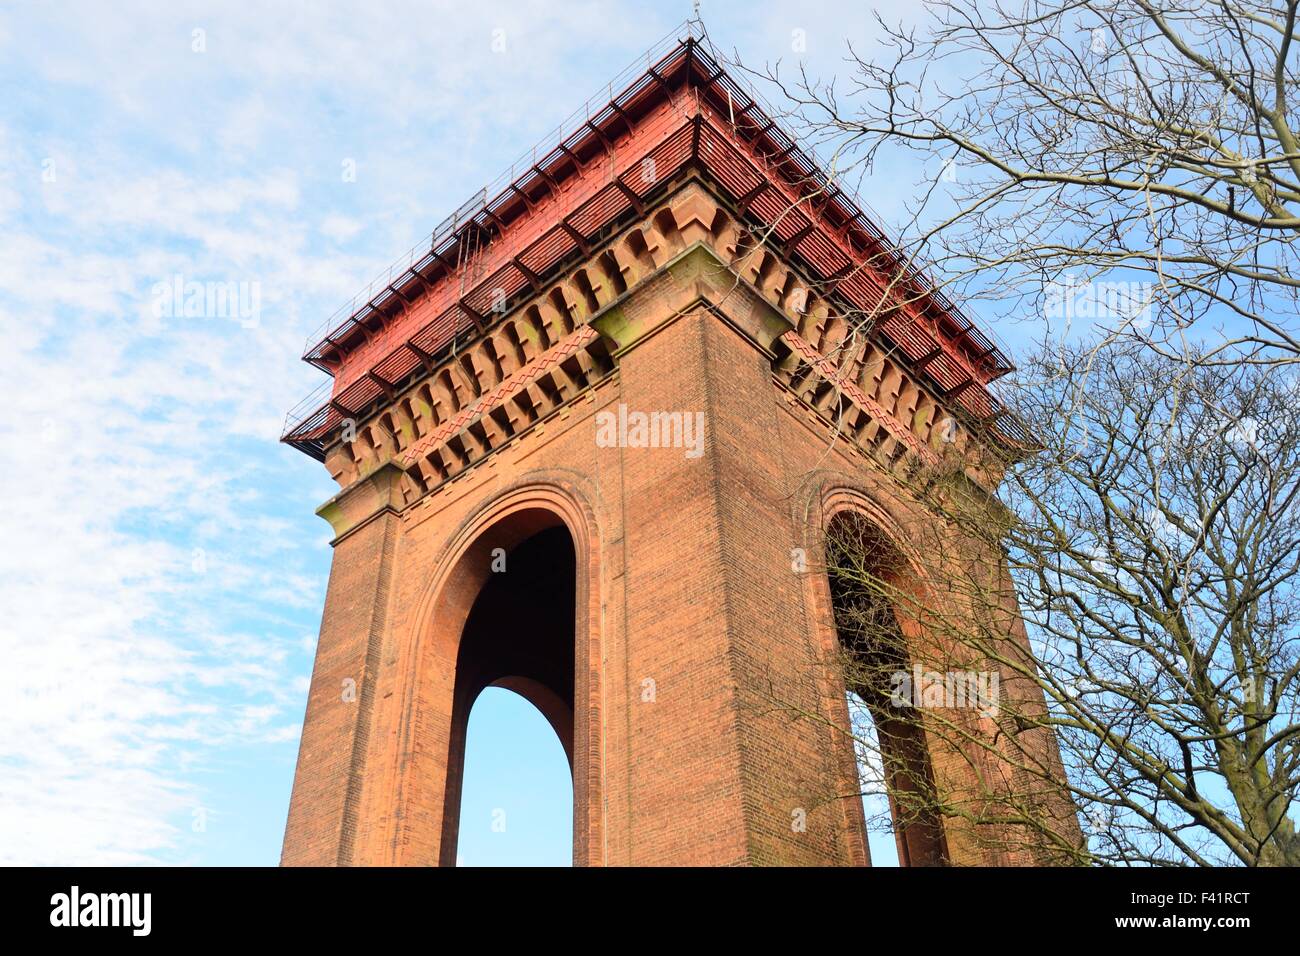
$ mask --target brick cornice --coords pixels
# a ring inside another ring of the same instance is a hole
[[[598,334],[591,326],[583,326],[532,362],[509,377],[444,423],[433,432],[411,445],[401,456],[400,465],[403,470],[413,467],[423,458],[490,412],[520,393],[530,384],[547,374],[595,340]]]
[[[846,379],[842,372],[804,340],[794,331],[788,331],[781,336],[781,341],[811,366],[831,386],[841,390],[852,403],[878,421],[890,434],[909,448],[929,464],[937,464],[940,458],[912,432],[898,421],[878,403],[865,394],[855,382]]]
[[[887,461],[903,451],[933,465],[938,460],[939,428],[943,444],[965,455],[972,438],[894,357],[809,291],[809,283],[771,249],[756,240],[712,192],[692,180],[557,283],[548,286],[496,324],[485,337],[442,361],[367,417],[351,442],[335,441],[326,452],[326,465],[345,488],[390,459],[405,473],[400,503],[413,501],[472,465],[612,374],[622,356],[685,310],[704,306],[772,360],[779,382],[818,413],[835,420],[827,407],[843,397],[861,414],[854,434],[876,448],[888,436]]]

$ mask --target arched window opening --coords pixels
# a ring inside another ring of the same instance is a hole
[[[857,771],[864,803],[868,845],[874,862],[879,854],[884,865],[919,866],[946,864],[947,852],[942,826],[935,811],[935,787],[921,711],[897,693],[910,669],[909,647],[895,609],[908,575],[908,566],[880,530],[855,514],[842,513],[831,520],[827,537],[828,574]],[[878,844],[892,832],[895,853],[877,853]]]
[[[485,688],[473,705],[468,722],[456,866],[568,866],[572,861],[573,802],[572,777],[564,748],[545,716],[522,695],[498,686]]]
[[[563,846],[568,862],[573,859],[574,805],[573,793],[576,561],[573,540],[566,527],[558,523],[538,530],[512,547],[483,549],[482,560],[490,563],[464,624],[458,647],[442,843],[442,865],[557,865],[556,846]]]

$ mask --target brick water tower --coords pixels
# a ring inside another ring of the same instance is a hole
[[[285,865],[448,865],[455,861],[466,726],[472,703],[487,685],[511,688],[536,705],[559,735],[573,770],[575,865],[869,863],[852,755],[832,726],[847,719],[827,576],[791,562],[837,514],[856,513],[906,554],[908,524],[927,519],[901,478],[938,462],[939,423],[973,449],[1000,412],[987,384],[1011,368],[999,350],[894,254],[886,237],[774,122],[756,95],[726,74],[697,23],[673,33],[544,144],[485,189],[327,324],[304,358],[330,375],[329,391],[292,414],[283,440],[323,462],[341,490],[318,510],[334,529],[334,554],[281,859]],[[946,820],[897,833],[903,863],[1029,863],[1030,857],[988,848]],[[855,316],[874,316],[861,348],[840,349]],[[793,709],[826,718],[795,720],[771,705],[774,692]],[[886,289],[910,291],[895,307]],[[972,464],[971,481],[992,480]]]

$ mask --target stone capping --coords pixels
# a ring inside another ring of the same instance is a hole
[[[381,515],[387,513],[399,514],[403,506],[400,490],[403,473],[394,463],[387,462],[342,490],[319,507],[316,513],[330,524],[335,536],[331,543],[335,547],[345,538]]]

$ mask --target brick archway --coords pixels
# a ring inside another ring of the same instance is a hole
[[[840,664],[841,640],[836,628],[836,599],[826,570],[830,560],[825,543],[833,527],[850,521],[870,530],[879,540],[883,561],[890,565],[891,584],[912,590],[920,606],[933,599],[933,589],[922,558],[907,547],[908,536],[891,510],[874,496],[838,475],[825,474],[811,478],[804,488],[812,521],[804,525],[812,533],[810,562],[817,572],[808,576],[808,600],[822,663],[822,697],[827,724],[834,729],[827,738],[839,794],[858,794],[860,781],[853,738],[844,732],[851,726],[847,695],[860,690],[847,687]],[[941,820],[928,820],[910,834],[897,833],[900,863],[907,865],[933,865],[947,860],[946,836]],[[860,799],[841,799],[838,817],[846,853],[846,863],[870,866],[865,813]],[[929,747],[922,732],[912,732],[907,757],[920,764],[926,777],[931,774]],[[908,645],[920,651],[925,639],[918,622],[900,616],[898,623]],[[880,732],[879,706],[865,701]]]
[[[397,654],[402,664],[392,672],[402,683],[380,697],[387,713],[380,718],[398,728],[392,739],[372,748],[375,777],[359,819],[364,837],[359,848],[362,858],[400,865],[454,865],[466,725],[474,701],[485,686],[501,686],[520,694],[541,711],[558,735],[574,774],[574,861],[578,866],[599,863],[599,801],[601,768],[591,754],[598,753],[599,709],[590,703],[599,693],[598,551],[590,510],[572,489],[549,483],[528,483],[500,493],[467,520],[445,548]],[[505,572],[494,571],[504,559]]]
[[[445,789],[440,865],[455,866],[469,714],[480,693],[489,686],[505,687],[525,698],[541,712],[556,733],[573,770],[574,706],[574,613],[576,570],[573,542],[562,522],[534,533],[509,550],[499,549],[491,556],[492,570],[480,588],[462,628],[458,644]]]
[[[874,725],[899,862],[903,866],[945,866],[950,860],[943,822],[930,808],[936,787],[929,734],[915,714],[898,710],[890,698],[891,681],[900,673],[910,674],[913,662],[926,653],[924,628],[903,607],[858,583],[827,575],[838,650],[851,657],[855,664],[845,672],[844,694],[856,697]],[[859,509],[845,508],[834,513],[827,525],[828,569],[836,560],[832,552],[851,553],[866,572],[899,592],[910,593],[927,603],[931,596],[894,540]],[[875,622],[863,632],[854,626],[864,620]],[[856,754],[852,754],[854,780],[858,779]]]

